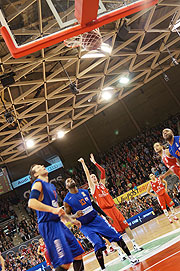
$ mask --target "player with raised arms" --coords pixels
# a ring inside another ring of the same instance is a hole
[[[168,169],[168,171],[161,175],[160,178],[163,179],[167,177],[168,175],[172,174],[176,174],[179,179],[180,179],[180,165],[177,159],[171,155],[168,149],[164,149],[162,145],[158,142],[156,142],[153,146],[155,151],[161,158],[163,162]]]
[[[180,160],[180,136],[174,136],[174,134],[172,130],[168,128],[165,128],[162,132],[163,137],[169,144],[169,153],[173,156],[179,160]]]
[[[80,210],[82,214],[78,219],[81,223],[81,231],[89,240],[93,245],[95,250],[95,254],[98,261],[100,265],[102,270],[106,270],[104,265],[103,250],[106,250],[105,242],[102,237],[104,237],[111,242],[116,242],[122,249],[126,254],[132,264],[134,265],[139,263],[139,260],[135,259],[131,254],[122,237],[108,222],[98,215],[98,213],[93,209],[91,201],[88,190],[84,189],[78,189],[74,180],[69,177],[66,181],[66,187],[69,191],[69,192],[64,199],[64,204],[65,210],[67,214],[75,214]],[[84,169],[87,168],[85,164],[84,159],[80,158],[78,161],[82,163]],[[90,178],[90,175],[87,176]]]
[[[115,205],[115,203],[108,190],[105,186],[106,180],[105,173],[105,169],[102,167],[96,162],[93,154],[90,155],[90,160],[98,169],[101,173],[100,179],[99,181],[95,174],[91,174],[89,181],[88,178],[87,178],[88,182],[92,194],[99,206],[107,215],[113,219],[113,223],[110,222],[113,227],[119,232],[122,233],[125,231],[130,239],[133,245],[134,251],[138,252],[143,250],[143,248],[139,247],[137,243],[136,243],[131,230],[125,218]],[[86,178],[89,174],[90,173],[85,171],[86,176]]]
[[[81,226],[81,223],[73,218],[75,218],[77,214],[72,218],[66,215],[63,209],[58,206],[56,189],[54,185],[48,182],[48,173],[46,169],[43,165],[38,165],[36,164],[31,166],[29,173],[31,177],[31,182],[33,182],[29,200],[28,207],[36,210],[38,222],[39,231],[44,240],[48,253],[51,262],[56,271],[63,271],[68,270],[72,262],[75,271],[84,271],[84,267],[82,258],[83,250],[70,230],[65,226],[63,222],[70,222],[75,225],[79,227]]]
[[[157,197],[159,203],[164,213],[169,220],[170,223],[174,223],[173,222],[166,208],[166,203],[170,209],[171,212],[174,220],[178,220],[178,219],[175,214],[173,207],[174,203],[167,193],[167,183],[164,179],[156,178],[154,174],[151,174],[149,175],[150,181],[147,188],[147,193],[154,197],[154,196]],[[150,192],[151,190],[152,189],[155,193]],[[165,188],[164,186],[165,184]]]

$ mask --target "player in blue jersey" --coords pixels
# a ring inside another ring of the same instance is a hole
[[[103,236],[111,242],[116,242],[123,250],[127,255],[132,264],[134,265],[139,263],[139,260],[135,259],[131,254],[122,237],[108,222],[99,216],[97,212],[93,209],[88,191],[89,190],[83,189],[78,189],[74,180],[69,177],[66,181],[66,187],[69,191],[64,200],[64,204],[65,210],[67,214],[75,214],[79,211],[81,211],[81,215],[78,219],[81,223],[81,232],[90,240],[93,245],[95,250],[95,254],[100,265],[102,270],[106,270],[104,263],[103,255],[102,251],[106,249],[105,242]],[[82,162],[83,160],[82,158],[78,161]]]
[[[169,150],[170,154],[179,160],[180,160],[180,136],[174,136],[174,135],[171,129],[167,128],[162,131],[163,138],[169,143]]]
[[[2,256],[0,251],[0,271],[5,271],[5,267],[4,258]]]
[[[70,222],[78,227],[82,226],[80,222],[74,219],[73,219],[76,215],[72,218],[66,215],[63,209],[58,206],[56,189],[54,185],[48,182],[48,173],[43,165],[32,165],[29,173],[33,182],[28,205],[29,207],[36,210],[38,222],[39,231],[43,238],[52,264],[56,271],[64,271],[69,269],[71,263],[73,262],[73,266],[75,271],[84,271],[84,267],[82,259],[83,250],[70,230],[64,225],[62,221],[66,222]]]

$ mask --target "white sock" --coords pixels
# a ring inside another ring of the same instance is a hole
[[[169,213],[168,213],[167,209],[164,209],[163,211],[166,216],[169,217]]]
[[[175,216],[175,212],[173,207],[169,207],[171,212],[173,216]]]
[[[136,242],[135,243],[135,239],[131,239],[131,241],[133,244],[133,246],[138,246]]]
[[[119,256],[124,257],[126,255],[120,250],[122,249],[118,248],[118,252]]]

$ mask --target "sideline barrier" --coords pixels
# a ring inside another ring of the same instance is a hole
[[[26,270],[28,271],[45,271],[47,266],[45,261],[29,269]]]
[[[114,199],[115,204],[118,204],[123,202],[124,201],[128,201],[135,197],[140,195],[144,193],[146,193],[147,189],[147,188],[149,181],[148,181],[144,183],[143,184],[138,186],[135,188],[134,188],[123,194]]]
[[[150,208],[146,210],[128,219],[127,220],[128,223],[131,229],[133,229],[143,224],[156,217],[155,212],[154,214],[153,208]]]

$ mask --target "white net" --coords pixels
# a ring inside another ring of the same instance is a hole
[[[101,46],[102,42],[102,37],[100,32],[99,29],[96,29],[89,32],[86,32],[82,34],[68,39],[64,41],[65,45],[68,47],[74,48],[76,47],[83,46],[81,47],[88,51],[99,49],[98,48]]]

